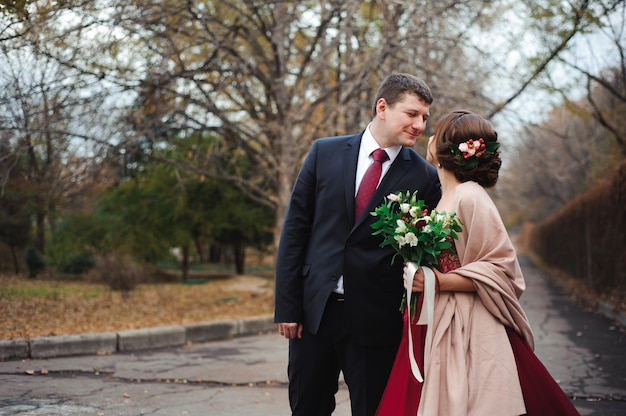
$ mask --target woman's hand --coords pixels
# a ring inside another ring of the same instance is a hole
[[[423,292],[424,288],[424,273],[422,267],[418,268],[413,277],[412,292]],[[408,272],[408,268],[405,264],[403,276],[405,290],[407,288]]]
[[[433,272],[435,273],[436,285],[436,291],[476,292],[476,288],[470,278],[467,278],[453,272],[447,273],[442,273],[438,270],[433,268]],[[416,270],[413,279],[412,292],[424,292],[424,283],[425,277],[423,269],[421,267]],[[407,288],[408,268],[405,264],[403,276],[405,289]]]

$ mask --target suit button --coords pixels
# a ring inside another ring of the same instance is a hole
[[[335,281],[338,280],[338,275],[336,274],[332,274],[331,276],[331,280]]]

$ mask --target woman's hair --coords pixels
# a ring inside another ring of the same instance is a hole
[[[494,186],[498,179],[499,170],[501,166],[501,158],[496,144],[498,136],[490,122],[478,115],[466,110],[455,110],[441,118],[436,124],[434,130],[434,139],[438,163],[444,168],[454,173],[455,177],[461,182],[474,181],[486,188]],[[472,156],[471,163],[464,157],[462,151],[459,151],[459,144],[478,141],[482,138],[489,150]]]
[[[405,94],[412,94],[422,101],[429,105],[433,103],[433,98],[430,89],[424,81],[410,74],[402,73],[395,73],[388,76],[381,84],[375,98],[372,109],[373,113],[373,117],[376,117],[376,104],[380,98],[384,98],[389,106],[392,106],[402,99]]]

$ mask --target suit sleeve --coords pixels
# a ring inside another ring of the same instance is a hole
[[[290,201],[283,225],[278,251],[276,267],[275,296],[275,322],[302,322],[303,318],[302,306],[303,294],[303,283],[302,270],[313,222],[315,206],[317,158],[317,145],[315,142],[303,164],[293,188]]]

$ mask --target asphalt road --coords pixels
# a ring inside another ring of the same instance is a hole
[[[137,415],[169,416],[182,415],[243,415],[248,416],[289,415],[286,371],[287,341],[272,332],[170,348],[103,355],[87,355],[41,359],[28,359],[0,362],[0,415],[47,415],[90,415],[94,416]],[[536,336],[536,353],[571,398],[581,415],[626,416],[626,332],[619,324],[594,311],[574,303],[557,288],[543,272],[534,267],[525,257],[521,261],[528,285],[522,301]],[[337,407],[334,416],[350,416],[347,388],[343,384],[337,396]]]

